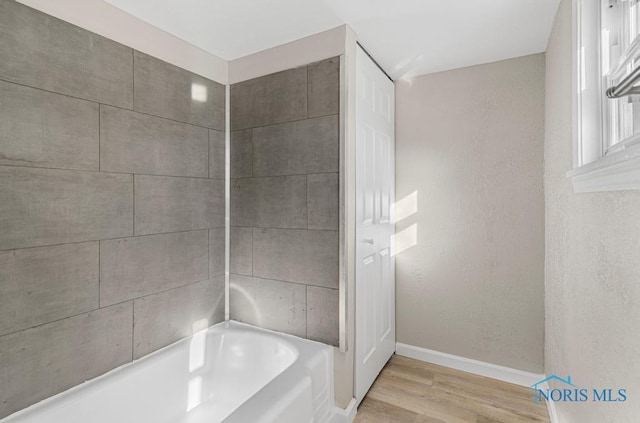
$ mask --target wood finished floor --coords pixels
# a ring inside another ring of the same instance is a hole
[[[533,393],[531,389],[399,356],[394,355],[378,377],[358,409],[354,423],[527,423],[550,422],[544,402],[534,404]]]

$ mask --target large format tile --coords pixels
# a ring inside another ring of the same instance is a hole
[[[133,107],[133,58],[131,49],[108,39],[12,1],[0,1],[0,79],[120,107],[129,108]]]
[[[215,228],[209,229],[209,276],[212,277],[220,275],[224,275],[225,271],[225,227]]]
[[[315,173],[339,172],[339,123],[337,114],[324,117],[303,120],[253,129],[253,177]]]
[[[231,130],[237,130],[302,119],[307,118],[307,70],[305,66],[268,75],[231,85]]]
[[[208,278],[208,238],[207,230],[173,233],[100,241],[100,302],[102,307],[140,297]]]
[[[58,321],[9,335],[0,338],[0,418],[5,416],[102,374],[132,360],[132,303],[118,305]]]
[[[307,184],[308,188],[307,195],[308,217],[308,229],[331,230],[339,230],[339,174],[335,173],[328,174],[319,174],[307,175]]]
[[[289,230],[283,229],[259,229],[255,228],[253,234],[253,274],[257,277],[302,283],[333,288],[338,288],[338,231]]]
[[[187,337],[209,326],[224,320],[224,276],[219,276],[211,280],[191,284],[139,299],[134,301],[134,312],[135,320],[133,340],[134,358],[138,358],[170,344],[182,338]]]
[[[224,130],[225,113],[225,86],[203,77],[135,50],[134,71],[135,76],[134,97],[134,110],[183,122],[219,130]]]
[[[225,131],[209,130],[209,177],[217,179],[225,179],[226,169],[226,160],[225,149],[226,151],[225,135]]]
[[[273,280],[269,280],[237,275],[231,275],[230,300],[230,307],[231,319],[268,329],[279,331],[302,337],[306,337],[306,287],[302,285]]]
[[[209,145],[207,129],[135,112],[108,106],[101,106],[100,115],[100,169],[104,171],[175,176],[208,177],[208,157]]]
[[[5,82],[0,81],[0,165],[7,165],[92,170],[98,170],[99,151],[98,130],[99,124],[98,105],[91,102]]]
[[[339,344],[339,291],[336,289],[332,289],[313,286],[307,286],[307,338],[335,346]]]
[[[82,243],[4,251],[0,252],[0,297],[0,336],[42,324],[90,311],[98,308],[98,297],[99,265],[98,242]]]
[[[308,103],[308,117],[314,117],[340,113],[340,58],[336,57],[312,64],[308,65]]]
[[[230,146],[230,178],[243,178],[252,176],[253,156],[252,129],[236,131],[231,133]]]
[[[211,179],[168,177],[135,175],[135,229],[136,235],[193,230],[215,227],[222,227],[224,223],[225,207],[224,181]]]
[[[254,178],[235,179],[231,181],[231,225],[236,226],[274,227],[295,228],[306,228],[307,223],[306,202],[306,176],[288,176],[284,177]]]
[[[246,275],[252,276],[252,263],[253,259],[252,254],[252,228],[244,227],[230,227],[230,273]]]
[[[0,238],[0,250],[130,236],[133,232],[132,175],[117,174],[0,166]]]

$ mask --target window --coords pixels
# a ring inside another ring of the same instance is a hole
[[[574,106],[575,117],[574,168],[569,174],[573,181],[575,191],[582,192],[627,189],[640,189],[640,0],[574,0],[575,54],[574,76],[576,92]]]

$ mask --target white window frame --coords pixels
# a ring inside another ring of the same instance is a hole
[[[607,88],[602,78],[601,47],[600,0],[573,0],[573,112],[573,145],[574,149],[573,170],[568,172],[568,176],[572,181],[575,192],[589,192],[640,189],[640,143],[621,145],[607,153],[606,128],[607,122],[605,117],[608,99],[605,93]]]

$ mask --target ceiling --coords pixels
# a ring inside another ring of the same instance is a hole
[[[355,30],[360,41],[391,76],[396,79],[489,62],[541,52],[545,49],[559,0],[272,0],[104,0],[117,7],[159,28],[226,60],[231,60],[348,23]]]

